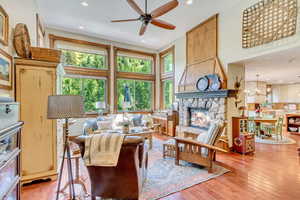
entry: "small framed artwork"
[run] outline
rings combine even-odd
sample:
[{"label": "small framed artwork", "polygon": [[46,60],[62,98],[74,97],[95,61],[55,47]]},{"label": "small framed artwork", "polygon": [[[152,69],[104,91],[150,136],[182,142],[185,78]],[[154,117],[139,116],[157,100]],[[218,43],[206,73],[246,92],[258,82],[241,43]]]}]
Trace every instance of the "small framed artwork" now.
[{"label": "small framed artwork", "polygon": [[12,87],[12,65],[13,59],[12,61],[12,56],[11,56],[7,53],[1,49],[0,50],[0,88],[5,89],[11,89]]},{"label": "small framed artwork", "polygon": [[5,10],[0,6],[0,41],[3,45],[7,46],[8,44],[9,27],[9,18]]}]

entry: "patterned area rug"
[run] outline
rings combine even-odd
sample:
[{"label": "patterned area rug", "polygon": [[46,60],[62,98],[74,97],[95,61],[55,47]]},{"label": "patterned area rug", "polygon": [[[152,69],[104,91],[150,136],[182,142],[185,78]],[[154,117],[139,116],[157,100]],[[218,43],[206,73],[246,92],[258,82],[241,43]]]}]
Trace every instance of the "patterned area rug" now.
[{"label": "patterned area rug", "polygon": [[162,141],[154,138],[153,143],[153,149],[149,153],[149,166],[148,170],[147,179],[143,188],[143,191],[141,195],[140,200],[152,200],[161,198],[173,193],[180,191],[192,186],[211,179],[222,175],[230,171],[218,165],[214,165],[215,172],[210,174],[206,169],[200,166],[191,164],[180,160],[180,166],[176,166],[174,163],[174,159],[170,158],[162,159]]},{"label": "patterned area rug", "polygon": [[276,136],[274,136],[267,138],[262,139],[262,138],[256,136],[255,138],[255,142],[257,143],[272,144],[295,144],[296,142],[296,141],[288,137],[284,136],[283,136],[281,141],[280,136],[278,140],[277,140]]}]

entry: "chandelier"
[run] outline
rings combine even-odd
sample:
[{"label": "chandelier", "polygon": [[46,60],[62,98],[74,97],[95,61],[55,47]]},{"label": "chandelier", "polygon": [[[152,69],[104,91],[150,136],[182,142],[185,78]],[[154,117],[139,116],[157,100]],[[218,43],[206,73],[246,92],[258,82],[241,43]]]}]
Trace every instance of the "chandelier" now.
[{"label": "chandelier", "polygon": [[265,95],[259,88],[259,76],[261,75],[257,74],[256,75],[256,85],[254,89],[249,90],[245,90],[245,93],[249,96],[265,96]]}]

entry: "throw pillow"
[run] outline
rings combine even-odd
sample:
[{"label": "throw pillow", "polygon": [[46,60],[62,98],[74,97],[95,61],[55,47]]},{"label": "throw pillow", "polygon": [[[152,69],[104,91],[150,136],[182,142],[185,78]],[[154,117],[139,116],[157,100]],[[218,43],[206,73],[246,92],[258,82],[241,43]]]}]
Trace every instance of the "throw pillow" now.
[{"label": "throw pillow", "polygon": [[[206,134],[201,134],[197,137],[197,141],[199,141],[201,143],[211,145],[215,142],[215,140],[218,135],[220,127],[220,124],[218,123],[211,123],[209,129]],[[201,148],[201,154],[205,156],[209,155],[208,154],[208,149],[206,148]]]},{"label": "throw pillow", "polygon": [[112,121],[99,121],[97,122],[98,128],[98,130],[111,130],[112,128]]},{"label": "throw pillow", "polygon": [[140,114],[136,114],[138,115],[134,115],[132,118],[132,122],[134,127],[141,126],[142,126],[142,115]]}]

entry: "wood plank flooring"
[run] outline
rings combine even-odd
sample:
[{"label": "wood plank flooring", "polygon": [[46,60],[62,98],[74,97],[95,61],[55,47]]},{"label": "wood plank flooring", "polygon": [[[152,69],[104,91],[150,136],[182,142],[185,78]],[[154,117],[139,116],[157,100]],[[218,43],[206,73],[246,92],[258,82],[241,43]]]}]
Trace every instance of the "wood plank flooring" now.
[{"label": "wood plank flooring", "polygon": [[[231,172],[217,178],[211,180],[191,187],[187,189],[162,198],[164,200],[300,200],[300,157],[298,156],[297,147],[300,146],[300,136],[289,136],[297,141],[297,144],[287,145],[256,144],[256,152],[254,156],[244,156],[236,153],[224,154],[218,154],[217,159],[220,164],[231,170]],[[22,190],[22,200],[52,200],[55,194],[56,181],[41,183],[23,187]]]}]

